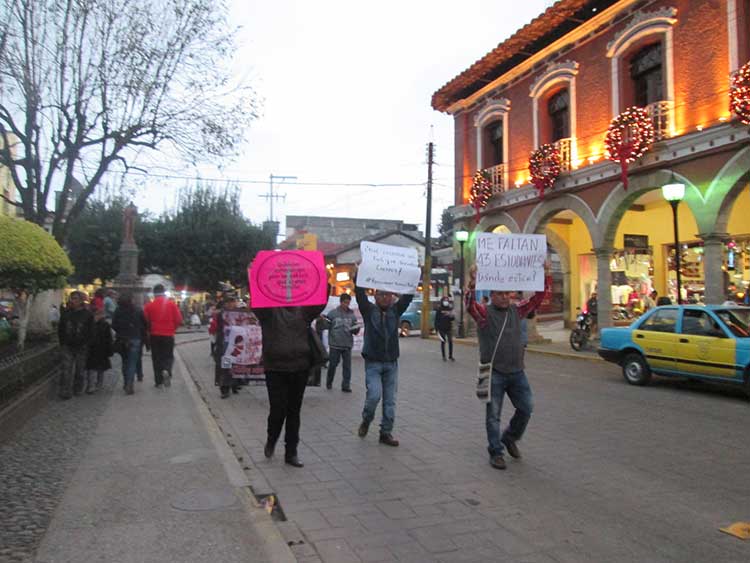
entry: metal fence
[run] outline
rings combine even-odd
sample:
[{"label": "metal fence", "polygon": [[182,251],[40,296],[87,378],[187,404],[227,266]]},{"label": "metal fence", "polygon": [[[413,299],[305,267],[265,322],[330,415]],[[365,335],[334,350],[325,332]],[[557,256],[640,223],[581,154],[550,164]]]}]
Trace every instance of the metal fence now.
[{"label": "metal fence", "polygon": [[58,343],[38,343],[21,353],[16,353],[5,356],[0,360],[0,407],[38,382],[58,375],[61,363]]}]

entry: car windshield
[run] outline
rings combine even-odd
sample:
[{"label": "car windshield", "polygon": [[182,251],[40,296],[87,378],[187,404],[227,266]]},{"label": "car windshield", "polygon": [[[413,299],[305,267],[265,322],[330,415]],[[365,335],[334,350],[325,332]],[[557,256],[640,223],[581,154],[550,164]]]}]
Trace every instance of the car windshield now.
[{"label": "car windshield", "polygon": [[746,311],[738,310],[720,310],[715,312],[729,329],[735,337],[744,338],[750,337],[750,328],[748,325],[750,321],[750,310]]}]

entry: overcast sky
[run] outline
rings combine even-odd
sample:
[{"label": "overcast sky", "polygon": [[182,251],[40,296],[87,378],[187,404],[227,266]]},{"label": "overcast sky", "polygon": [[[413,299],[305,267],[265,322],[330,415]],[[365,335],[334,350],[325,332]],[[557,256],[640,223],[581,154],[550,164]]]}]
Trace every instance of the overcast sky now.
[{"label": "overcast sky", "polygon": [[[241,26],[236,71],[255,88],[263,101],[261,117],[253,123],[241,158],[223,171],[201,168],[202,177],[242,180],[242,209],[255,223],[268,219],[268,203],[258,195],[267,193],[269,175],[296,176],[299,182],[366,184],[421,184],[398,187],[349,186],[325,187],[299,185],[279,186],[275,191],[287,198],[274,204],[275,219],[283,221],[284,215],[320,215],[398,219],[418,224],[423,231],[425,220],[426,145],[431,139],[436,145],[434,180],[433,234],[443,208],[453,203],[453,118],[431,110],[430,99],[434,92],[544,10],[551,0],[482,0],[384,0],[366,3],[349,0],[235,0],[231,5],[231,23]],[[163,180],[161,190],[138,194],[139,207],[158,211],[173,204],[175,191],[186,183],[182,180]],[[195,175],[195,169],[181,169],[176,175]]]}]

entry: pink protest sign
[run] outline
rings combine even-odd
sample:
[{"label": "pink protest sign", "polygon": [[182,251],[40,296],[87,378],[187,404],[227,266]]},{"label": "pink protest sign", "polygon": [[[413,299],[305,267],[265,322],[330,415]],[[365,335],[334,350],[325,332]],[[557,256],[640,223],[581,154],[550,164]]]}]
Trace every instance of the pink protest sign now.
[{"label": "pink protest sign", "polygon": [[327,274],[322,253],[318,251],[260,251],[248,270],[250,282],[251,298],[252,307],[285,307],[323,304],[327,302]]}]

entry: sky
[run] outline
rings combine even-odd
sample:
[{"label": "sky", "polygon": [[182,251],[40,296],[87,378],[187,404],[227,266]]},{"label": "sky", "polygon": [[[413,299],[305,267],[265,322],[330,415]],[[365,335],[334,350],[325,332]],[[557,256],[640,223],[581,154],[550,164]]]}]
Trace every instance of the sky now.
[{"label": "sky", "polygon": [[[241,155],[233,164],[219,169],[208,167],[178,169],[174,175],[240,181],[242,211],[256,224],[269,218],[268,192],[270,175],[297,177],[297,185],[275,180],[274,192],[286,198],[274,201],[274,219],[283,222],[284,215],[301,215],[397,219],[418,224],[423,232],[426,219],[427,142],[435,143],[432,231],[435,236],[443,208],[453,205],[453,117],[432,110],[430,102],[433,93],[551,5],[551,0],[508,1],[386,0],[366,3],[349,0],[235,0],[230,3],[230,23],[240,26],[235,64],[237,77],[253,86],[262,101],[260,117],[252,123]],[[163,180],[159,189],[142,190],[135,196],[139,208],[157,212],[174,205],[176,191],[185,185],[184,179]],[[312,186],[304,183],[351,184],[332,186]]]}]

